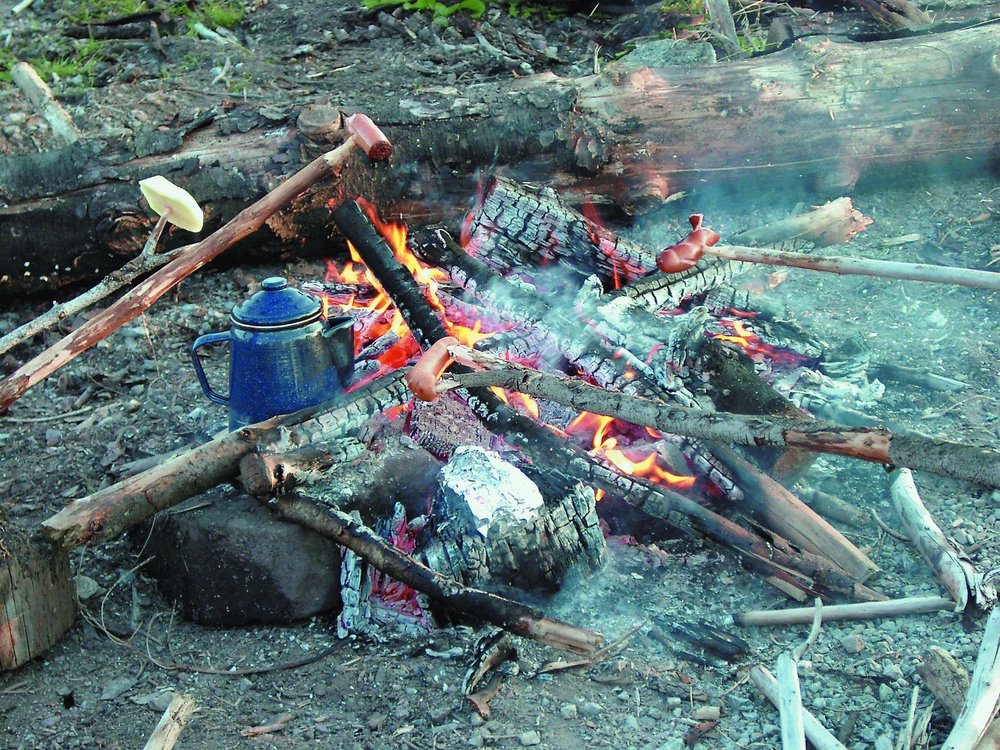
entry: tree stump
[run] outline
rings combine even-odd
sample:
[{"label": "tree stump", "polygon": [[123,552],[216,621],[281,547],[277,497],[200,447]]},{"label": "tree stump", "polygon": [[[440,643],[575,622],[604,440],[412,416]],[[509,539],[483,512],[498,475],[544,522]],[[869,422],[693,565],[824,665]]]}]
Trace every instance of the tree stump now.
[{"label": "tree stump", "polygon": [[32,534],[0,519],[0,670],[15,669],[51,648],[74,622],[76,610],[74,593],[66,551],[40,534]]}]

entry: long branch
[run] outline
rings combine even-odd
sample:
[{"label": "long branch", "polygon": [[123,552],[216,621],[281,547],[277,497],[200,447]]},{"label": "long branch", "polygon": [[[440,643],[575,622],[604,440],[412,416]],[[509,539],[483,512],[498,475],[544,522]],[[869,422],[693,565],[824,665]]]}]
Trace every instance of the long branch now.
[{"label": "long branch", "polygon": [[839,256],[819,256],[810,254],[732,245],[718,245],[704,249],[706,253],[727,260],[787,266],[846,275],[859,275],[934,283],[943,283],[995,290],[1000,290],[1000,273],[958,267],[911,263]]},{"label": "long branch", "polygon": [[[788,418],[739,415],[723,412],[707,412],[663,404],[547,374],[502,360],[501,368],[472,373],[449,372],[438,388],[443,390],[455,387],[469,388],[495,386],[558,402],[575,409],[618,418],[638,425],[652,427],[668,433],[751,446],[783,446],[848,456],[877,463],[933,473],[996,488],[1000,487],[1000,450],[945,441],[921,435],[895,433],[883,428],[856,428],[818,420],[809,422]],[[498,361],[463,347],[450,347],[456,360],[496,366]]]},{"label": "long branch", "polygon": [[425,594],[457,612],[474,616],[516,634],[577,653],[593,653],[605,639],[600,634],[545,617],[542,613],[516,601],[484,591],[468,587],[426,566],[388,543],[368,527],[353,520],[350,515],[293,491],[267,505],[282,518],[299,524],[352,550],[379,570]]},{"label": "long branch", "polygon": [[323,154],[265,196],[239,213],[225,225],[162,268],[59,342],[26,363],[0,383],[0,413],[4,412],[29,388],[41,381],[145,311],[180,281],[201,268],[234,244],[256,231],[268,218],[310,187],[339,168],[356,147],[353,135],[337,148]]}]

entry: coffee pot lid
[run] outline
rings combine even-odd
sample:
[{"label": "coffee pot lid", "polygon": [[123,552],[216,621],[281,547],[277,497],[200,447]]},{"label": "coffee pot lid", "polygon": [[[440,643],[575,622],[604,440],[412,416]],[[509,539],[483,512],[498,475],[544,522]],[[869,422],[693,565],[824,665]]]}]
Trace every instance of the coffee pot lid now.
[{"label": "coffee pot lid", "polygon": [[289,286],[285,277],[275,276],[264,279],[261,283],[261,289],[248,299],[235,306],[232,312],[234,322],[244,327],[267,328],[288,326],[308,322],[319,317],[322,309],[322,303],[317,299]]}]

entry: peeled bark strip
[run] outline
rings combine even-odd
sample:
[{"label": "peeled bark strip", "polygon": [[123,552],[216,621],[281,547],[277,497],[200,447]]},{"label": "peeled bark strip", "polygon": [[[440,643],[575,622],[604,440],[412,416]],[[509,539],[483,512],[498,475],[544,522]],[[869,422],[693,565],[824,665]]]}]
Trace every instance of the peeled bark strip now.
[{"label": "peeled bark strip", "polygon": [[[654,427],[662,432],[751,446],[785,446],[841,455],[894,466],[904,466],[1000,489],[1000,452],[989,448],[953,443],[925,436],[900,434],[877,428],[852,428],[824,421],[803,422],[796,419],[739,415],[720,412],[707,412],[662,404],[550,375],[504,361],[503,368],[473,373],[461,373],[451,370],[442,384],[445,388],[460,386],[464,388],[495,386],[559,402],[578,410],[611,416],[639,425]],[[456,349],[457,358],[477,359],[475,355]]]},{"label": "peeled bark strip", "polygon": [[[496,162],[540,179],[559,192],[630,208],[659,203],[678,189],[728,179],[773,181],[778,176],[822,175],[847,184],[861,173],[947,160],[986,159],[1000,146],[996,92],[998,70],[991,55],[1000,45],[1000,25],[982,24],[972,28],[870,43],[849,43],[811,35],[772,55],[713,66],[653,70],[615,67],[603,75],[564,80],[550,74],[464,87],[459,98],[453,88],[413,91],[411,108],[371,92],[371,102],[359,102],[388,132],[396,146],[395,164],[372,177],[366,170],[345,177],[344,190],[365,195],[412,223],[433,217],[457,226],[475,189],[475,176],[466,171]],[[58,153],[0,158],[0,193],[7,205],[0,210],[0,294],[54,288],[122,265],[107,258],[137,222],[138,201],[128,188],[137,179],[158,171],[191,193],[223,220],[266,190],[284,168],[295,169],[302,143],[298,131],[245,107],[226,116],[257,119],[258,129],[221,136],[217,123],[191,132],[170,133],[178,145],[137,154],[135,145],[82,140]],[[297,246],[303,236],[326,237],[326,214],[318,204],[287,218]],[[440,196],[440,201],[411,201],[417,187],[424,196]],[[31,277],[24,277],[25,262],[31,263]]]},{"label": "peeled bark strip", "polygon": [[70,144],[80,139],[81,134],[70,116],[54,97],[49,87],[38,75],[32,66],[26,62],[17,62],[10,70],[11,79],[25,94],[56,136],[66,144]]},{"label": "peeled bark strip", "polygon": [[371,417],[389,407],[410,399],[410,393],[403,382],[404,370],[373,382],[332,403],[308,408],[284,417],[278,417],[230,432],[190,451],[178,455],[160,465],[73,502],[42,524],[44,532],[67,548],[109,541],[130,527],[165,509],[231,478],[238,473],[240,460],[261,441],[276,441],[309,443],[349,434],[364,425]]},{"label": "peeled bark strip", "polygon": [[454,612],[488,622],[520,636],[530,638],[573,653],[592,654],[604,641],[603,635],[546,617],[542,613],[517,602],[491,593],[467,587],[425,566],[388,543],[370,528],[358,523],[349,515],[310,499],[299,493],[291,493],[268,504],[282,519],[295,522],[350,549],[379,570],[425,594]]},{"label": "peeled bark strip", "polygon": [[945,536],[923,504],[909,469],[901,468],[891,474],[891,493],[895,509],[902,522],[905,531],[955,601],[955,612],[965,611],[971,599],[979,609],[985,609],[996,602],[997,594],[992,585],[984,583],[984,576],[977,571],[969,558],[963,553]]}]

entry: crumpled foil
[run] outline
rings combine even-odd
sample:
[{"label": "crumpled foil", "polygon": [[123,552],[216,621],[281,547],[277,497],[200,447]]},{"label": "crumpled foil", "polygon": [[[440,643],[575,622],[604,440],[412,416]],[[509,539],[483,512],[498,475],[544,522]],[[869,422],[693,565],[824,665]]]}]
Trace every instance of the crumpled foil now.
[{"label": "crumpled foil", "polygon": [[520,470],[500,457],[498,453],[474,446],[464,446],[455,450],[451,458],[441,471],[438,478],[439,486],[438,499],[449,512],[459,512],[464,504],[474,519],[474,527],[485,539],[490,528],[502,524],[520,524],[536,516],[538,510],[544,506],[544,500],[537,486]]}]

